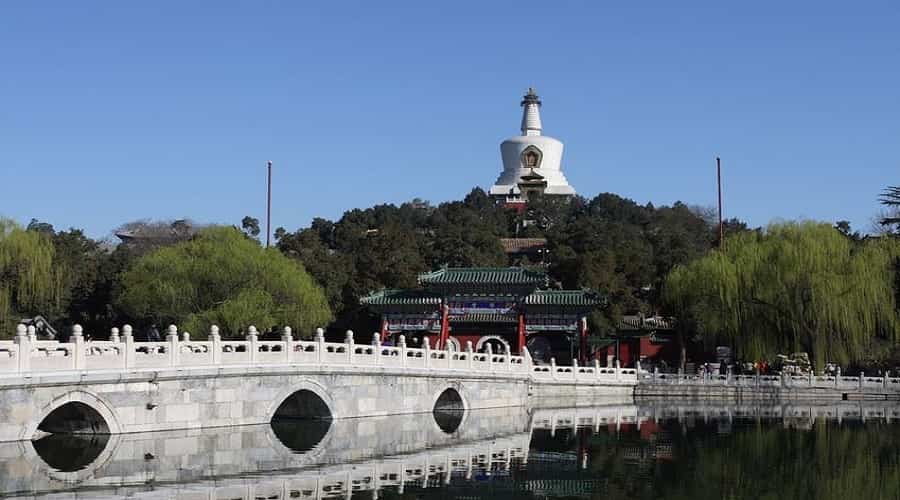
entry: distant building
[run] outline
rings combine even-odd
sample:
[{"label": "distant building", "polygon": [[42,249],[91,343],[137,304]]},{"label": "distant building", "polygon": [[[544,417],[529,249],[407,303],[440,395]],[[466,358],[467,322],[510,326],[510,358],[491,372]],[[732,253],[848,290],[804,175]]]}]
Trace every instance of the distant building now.
[{"label": "distant building", "polygon": [[504,251],[508,257],[509,264],[514,266],[532,264],[545,264],[547,255],[547,242],[546,238],[499,238]]},{"label": "distant building", "polygon": [[647,317],[642,314],[623,316],[616,329],[616,335],[609,337],[592,338],[591,342],[594,346],[600,348],[610,362],[617,358],[623,366],[633,366],[635,362],[640,361],[644,366],[665,364],[671,367],[677,366],[679,355],[679,351],[675,336],[675,318],[656,316]]},{"label": "distant building", "polygon": [[474,350],[484,351],[489,344],[494,352],[519,352],[527,345],[533,358],[547,363],[552,355],[561,360],[568,360],[574,355],[587,356],[587,314],[606,302],[592,290],[547,290],[548,278],[544,271],[515,267],[505,268],[445,268],[419,275],[420,288],[403,290],[391,289],[374,292],[361,299],[361,304],[381,315],[381,340],[396,342],[401,334],[405,335],[408,345],[419,347],[426,337],[433,348],[464,350],[467,342],[471,342]]},{"label": "distant building", "polygon": [[522,209],[530,198],[538,195],[573,196],[577,193],[568,182],[561,169],[561,163],[564,147],[562,142],[554,138],[542,135],[542,125],[540,115],[541,101],[533,88],[529,88],[521,103],[523,114],[521,126],[521,135],[509,138],[502,142],[501,147],[503,170],[495,183],[490,189],[489,194],[510,207]]}]

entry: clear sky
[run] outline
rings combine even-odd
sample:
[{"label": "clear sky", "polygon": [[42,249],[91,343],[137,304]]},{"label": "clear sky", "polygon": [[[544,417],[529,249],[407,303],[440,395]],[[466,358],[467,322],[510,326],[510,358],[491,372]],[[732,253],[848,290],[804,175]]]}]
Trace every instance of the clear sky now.
[{"label": "clear sky", "polygon": [[245,214],[265,219],[265,160],[275,163],[273,225],[295,230],[317,216],[336,218],[346,209],[420,197],[435,202],[461,198],[474,186],[490,187],[501,170],[499,142],[518,132],[521,96],[529,85],[536,87],[543,100],[544,132],[566,143],[562,169],[581,195],[614,192],[641,202],[715,204],[715,156],[724,159],[725,213],[761,226],[776,218],[850,219],[857,229],[868,229],[883,187],[900,184],[900,2],[761,1],[751,2],[480,2],[300,2],[294,1],[2,2],[0,14],[0,213],[25,223],[34,218],[104,236],[121,223],[142,218],[166,219],[188,217],[201,222],[238,223]]}]

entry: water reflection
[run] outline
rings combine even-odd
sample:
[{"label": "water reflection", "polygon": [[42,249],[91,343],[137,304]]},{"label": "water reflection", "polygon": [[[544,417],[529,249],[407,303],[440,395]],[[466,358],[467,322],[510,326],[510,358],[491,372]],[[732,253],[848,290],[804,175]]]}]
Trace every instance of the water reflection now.
[{"label": "water reflection", "polygon": [[50,468],[60,472],[73,472],[81,470],[94,463],[106,448],[110,436],[106,434],[91,435],[77,434],[52,434],[30,442],[35,452]]},{"label": "water reflection", "polygon": [[331,419],[274,419],[270,424],[275,436],[279,442],[292,451],[296,453],[306,453],[313,449],[320,444],[327,434],[331,426]]},{"label": "water reflection", "polygon": [[[869,404],[804,405],[800,406],[680,405],[679,403],[548,409],[509,409],[473,412],[443,425],[437,413],[432,414],[327,421],[275,422],[270,426],[118,436],[116,444],[40,440],[27,447],[20,443],[0,445],[0,494],[36,498],[62,491],[83,491],[83,498],[374,498],[480,498],[729,499],[758,498],[789,499],[900,498],[900,412],[900,406]],[[54,473],[80,469],[79,475]]]}]

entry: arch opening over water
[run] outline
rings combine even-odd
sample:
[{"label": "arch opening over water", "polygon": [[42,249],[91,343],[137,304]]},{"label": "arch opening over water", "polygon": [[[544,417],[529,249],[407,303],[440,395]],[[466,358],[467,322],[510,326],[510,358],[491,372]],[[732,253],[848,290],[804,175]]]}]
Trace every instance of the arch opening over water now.
[{"label": "arch opening over water", "polygon": [[326,420],[330,420],[332,415],[327,403],[316,393],[307,389],[300,389],[289,396],[280,404],[274,413],[272,420],[305,420],[309,419]]},{"label": "arch opening over water", "polygon": [[438,396],[433,409],[433,416],[437,424],[445,433],[452,434],[458,429],[462,422],[465,412],[465,405],[461,396],[457,390],[453,388],[447,388]]},{"label": "arch opening over water", "polygon": [[37,429],[46,433],[55,434],[110,434],[110,428],[103,416],[95,409],[89,405],[78,401],[70,401],[54,409],[42,420]]},{"label": "arch opening over water", "polygon": [[316,393],[307,389],[301,389],[291,394],[278,406],[271,420],[270,424],[275,435],[281,443],[295,453],[305,453],[316,447],[326,436],[332,424],[332,414],[326,402]]}]

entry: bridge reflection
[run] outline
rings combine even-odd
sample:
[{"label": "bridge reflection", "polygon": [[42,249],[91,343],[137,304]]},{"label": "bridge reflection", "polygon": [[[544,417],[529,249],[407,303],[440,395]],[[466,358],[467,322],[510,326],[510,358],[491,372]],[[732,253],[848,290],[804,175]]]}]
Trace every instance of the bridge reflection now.
[{"label": "bridge reflection", "polygon": [[[584,432],[638,432],[638,436],[653,435],[661,421],[676,419],[681,423],[776,418],[791,425],[823,418],[890,421],[900,418],[900,407],[882,403],[856,402],[823,405],[790,405],[768,406],[661,404],[536,409],[514,408],[457,413],[458,422],[442,421],[443,415],[414,415],[335,420],[276,421],[271,425],[88,437],[51,435],[32,442],[3,443],[0,447],[0,495],[22,498],[38,498],[64,492],[80,492],[84,498],[129,498],[228,499],[348,498],[358,491],[376,499],[380,491],[448,485],[468,490],[485,478],[510,478],[529,464],[575,461],[579,469],[589,466],[586,452],[569,453],[573,440],[584,440]],[[556,475],[516,477],[517,485],[507,483],[499,489],[540,491],[564,486]],[[659,446],[653,451],[662,458],[667,451]]]}]

